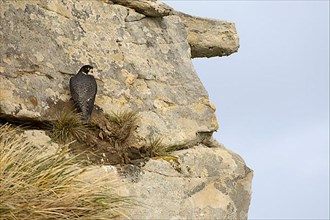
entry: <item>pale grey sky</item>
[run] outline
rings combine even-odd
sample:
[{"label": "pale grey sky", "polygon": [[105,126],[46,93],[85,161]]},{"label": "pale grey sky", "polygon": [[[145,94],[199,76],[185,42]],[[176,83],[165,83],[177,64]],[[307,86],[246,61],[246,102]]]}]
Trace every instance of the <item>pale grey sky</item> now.
[{"label": "pale grey sky", "polygon": [[253,193],[248,219],[329,219],[329,1],[205,1],[173,0],[165,2],[177,10],[193,15],[235,22],[240,38],[240,47],[239,52],[228,57],[192,60],[197,72],[209,93],[211,101],[216,105],[220,131],[214,135],[223,144],[243,157],[249,167],[254,170]]}]

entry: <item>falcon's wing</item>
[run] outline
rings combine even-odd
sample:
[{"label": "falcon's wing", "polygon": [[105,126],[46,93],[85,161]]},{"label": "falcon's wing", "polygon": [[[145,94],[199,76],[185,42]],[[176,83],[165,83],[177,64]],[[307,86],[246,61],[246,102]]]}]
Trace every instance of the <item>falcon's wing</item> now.
[{"label": "falcon's wing", "polygon": [[74,88],[74,84],[73,81],[74,81],[73,77],[71,77],[69,82],[70,92],[73,99],[75,100],[74,95],[76,95],[76,92]]},{"label": "falcon's wing", "polygon": [[78,89],[80,88],[77,86],[77,82],[75,76],[70,78],[70,84],[69,82],[71,96],[76,106],[78,104],[80,100],[79,100],[80,98]]},{"label": "falcon's wing", "polygon": [[92,76],[90,76],[89,84],[88,89],[88,94],[90,94],[90,95],[87,100],[87,105],[88,113],[90,116],[92,112],[94,107],[95,98],[97,91],[97,86],[95,78]]}]

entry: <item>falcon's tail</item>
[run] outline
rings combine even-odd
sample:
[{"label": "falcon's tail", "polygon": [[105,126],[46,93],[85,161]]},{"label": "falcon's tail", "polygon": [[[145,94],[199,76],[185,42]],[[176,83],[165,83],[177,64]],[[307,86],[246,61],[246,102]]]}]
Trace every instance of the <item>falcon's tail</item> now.
[{"label": "falcon's tail", "polygon": [[90,121],[90,117],[91,118],[89,113],[87,112],[89,111],[82,111],[81,116],[81,117],[83,121],[88,123]]},{"label": "falcon's tail", "polygon": [[81,118],[84,122],[88,123],[90,120],[90,116],[87,105],[85,104],[84,104],[80,106],[80,110]]}]

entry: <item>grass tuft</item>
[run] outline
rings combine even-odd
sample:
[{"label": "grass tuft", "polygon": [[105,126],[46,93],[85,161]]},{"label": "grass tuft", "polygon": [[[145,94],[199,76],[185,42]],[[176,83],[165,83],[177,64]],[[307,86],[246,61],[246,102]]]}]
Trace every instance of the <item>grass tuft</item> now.
[{"label": "grass tuft", "polygon": [[152,156],[159,156],[163,155],[167,153],[167,146],[163,144],[163,138],[161,137],[151,137],[149,141],[149,145],[148,147],[150,151]]},{"label": "grass tuft", "polygon": [[186,145],[167,145],[163,143],[163,137],[155,136],[157,137],[151,137],[149,141],[149,146],[148,144],[147,148],[151,157],[160,157],[164,156],[164,157],[168,156],[170,158],[174,156],[171,156],[171,152],[187,148],[184,146]]},{"label": "grass tuft", "polygon": [[63,111],[59,113],[58,113],[52,127],[52,139],[55,141],[59,143],[68,143],[74,141],[74,140],[83,141],[87,138],[88,133],[88,128],[86,124],[81,120],[81,115],[78,113],[71,111]]},{"label": "grass tuft", "polygon": [[137,122],[139,118],[138,113],[139,112],[133,111],[125,111],[117,113],[112,112],[112,114],[106,114],[105,116],[107,120],[111,123],[111,128],[112,126],[111,132],[114,140],[119,143],[122,144],[126,142],[132,135],[137,126]]},{"label": "grass tuft", "polygon": [[21,135],[17,135],[16,130],[7,125],[0,126],[0,219],[16,219],[25,220],[32,219],[36,220],[47,219],[107,219],[114,218],[120,215],[122,208],[133,204],[129,198],[119,196],[115,193],[111,183],[107,177],[90,180],[82,177],[86,174],[86,170],[82,169],[76,158],[68,157],[66,152],[60,151],[52,155],[48,155],[39,147],[34,146],[25,140]]}]

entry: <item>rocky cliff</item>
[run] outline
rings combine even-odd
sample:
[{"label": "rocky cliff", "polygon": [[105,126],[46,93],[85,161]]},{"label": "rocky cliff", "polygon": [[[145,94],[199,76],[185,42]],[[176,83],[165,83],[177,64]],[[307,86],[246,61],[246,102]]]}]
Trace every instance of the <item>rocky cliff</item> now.
[{"label": "rocky cliff", "polygon": [[[208,96],[193,67],[191,58],[229,55],[238,50],[238,38],[234,23],[197,18],[177,12],[163,3],[153,0],[127,1],[123,0],[113,1],[95,1],[58,0],[38,1],[19,0],[15,1],[0,1],[0,122],[40,124],[54,120],[56,114],[70,98],[68,84],[69,78],[77,72],[82,65],[89,64],[94,66],[98,89],[95,104],[106,113],[130,110],[138,112],[140,120],[135,132],[137,149],[153,137],[161,136],[164,145],[186,146],[171,154],[176,160],[168,160],[160,157],[150,159],[142,166],[127,165],[123,167],[104,166],[95,170],[105,175],[110,172],[117,173],[117,177],[123,182],[123,193],[134,196],[146,205],[127,211],[129,217],[139,219],[246,219],[251,195],[252,172],[238,155],[228,150],[212,139],[212,133],[218,129],[214,106],[210,102]],[[40,125],[38,131],[30,130],[31,141],[48,140]]]}]

